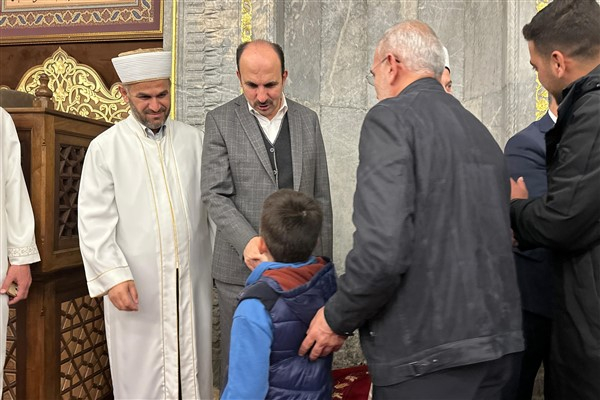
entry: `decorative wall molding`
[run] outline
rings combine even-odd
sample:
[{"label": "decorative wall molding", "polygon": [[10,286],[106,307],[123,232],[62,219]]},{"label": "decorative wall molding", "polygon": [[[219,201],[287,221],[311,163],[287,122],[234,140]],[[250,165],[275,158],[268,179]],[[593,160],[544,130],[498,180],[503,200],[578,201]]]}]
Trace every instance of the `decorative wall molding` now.
[{"label": "decorative wall molding", "polygon": [[109,90],[96,71],[84,64],[80,64],[60,47],[41,65],[33,67],[26,72],[17,86],[16,90],[33,94],[40,85],[40,76],[43,72],[50,78],[48,86],[53,93],[54,105],[56,110],[104,121],[115,123],[127,117],[130,108],[123,100],[118,90],[118,84],[113,84]]},{"label": "decorative wall molding", "polygon": [[241,0],[241,16],[240,20],[241,40],[244,43],[248,42],[252,40],[252,10],[253,12],[252,0]]},{"label": "decorative wall molding", "polygon": [[161,38],[163,22],[163,0],[106,0],[102,1],[70,0],[51,0],[15,1],[1,0],[0,5],[0,28],[3,32],[0,36],[0,44],[55,42],[61,43],[65,42]]},{"label": "decorative wall molding", "polygon": [[506,25],[506,52],[505,61],[506,67],[504,73],[506,85],[505,108],[505,115],[506,131],[514,133],[519,130],[517,119],[517,111],[520,100],[517,86],[510,81],[519,74],[519,64],[520,60],[519,53],[520,46],[522,42],[520,31],[521,27],[519,27],[521,6],[516,2],[508,1],[506,7]]},{"label": "decorative wall molding", "polygon": [[[536,72],[536,90],[535,94],[536,106],[536,119],[540,119],[544,116],[548,109],[549,103],[548,98],[548,94],[547,90],[543,87],[538,78]],[[548,5],[550,0],[536,0],[536,9],[538,13],[540,11]]]}]

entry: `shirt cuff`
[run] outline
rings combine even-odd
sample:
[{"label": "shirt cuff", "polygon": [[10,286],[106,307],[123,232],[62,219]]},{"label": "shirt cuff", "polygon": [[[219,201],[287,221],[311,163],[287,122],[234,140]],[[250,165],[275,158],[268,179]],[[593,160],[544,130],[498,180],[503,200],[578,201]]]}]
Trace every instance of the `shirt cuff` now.
[{"label": "shirt cuff", "polygon": [[40,256],[36,245],[37,244],[33,243],[29,246],[21,247],[8,247],[7,250],[9,263],[12,265],[28,265],[40,261]]},{"label": "shirt cuff", "polygon": [[134,279],[128,266],[123,266],[121,267],[116,267],[101,274],[92,279],[87,281],[89,293],[91,297],[98,297],[106,295],[109,289],[120,283]]}]

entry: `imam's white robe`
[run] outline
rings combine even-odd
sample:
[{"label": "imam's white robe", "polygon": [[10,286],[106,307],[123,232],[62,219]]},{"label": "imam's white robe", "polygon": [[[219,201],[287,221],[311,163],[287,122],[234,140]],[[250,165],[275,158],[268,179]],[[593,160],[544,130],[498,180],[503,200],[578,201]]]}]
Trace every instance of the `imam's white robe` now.
[{"label": "imam's white robe", "polygon": [[[0,284],[5,280],[9,262],[13,265],[28,265],[40,260],[34,234],[34,217],[28,193],[21,168],[21,154],[19,141],[14,124],[10,116],[4,109],[0,108],[0,141],[1,145],[0,182],[0,208],[1,212],[0,223]],[[9,310],[8,305],[8,296],[0,295],[0,374],[5,364],[7,326]],[[0,394],[2,390],[3,379],[0,379]]]},{"label": "imam's white robe", "polygon": [[[183,399],[212,398],[212,363],[211,359],[212,305],[211,251],[209,222],[206,209],[201,200],[200,175],[202,136],[196,128],[168,119],[164,138],[158,141],[146,137],[142,126],[132,115],[125,120],[110,128],[91,142],[84,161],[78,201],[80,246],[91,297],[103,296],[116,284],[133,279],[139,295],[139,310],[135,312],[120,311],[113,306],[108,297],[104,297],[105,322],[115,399],[178,399],[178,344]],[[177,305],[177,265],[179,269],[179,309]]]}]

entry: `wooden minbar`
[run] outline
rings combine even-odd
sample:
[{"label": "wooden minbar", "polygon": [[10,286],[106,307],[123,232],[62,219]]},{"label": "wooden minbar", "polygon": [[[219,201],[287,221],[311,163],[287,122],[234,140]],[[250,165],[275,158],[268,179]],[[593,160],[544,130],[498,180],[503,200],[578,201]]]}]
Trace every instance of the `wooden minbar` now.
[{"label": "wooden minbar", "polygon": [[91,140],[109,127],[109,123],[53,110],[46,93],[36,93],[35,107],[7,108],[16,126],[22,149],[22,166],[35,214],[36,238],[42,261],[32,266],[33,283],[26,301],[21,302],[12,310],[8,328],[7,359],[4,374],[4,386],[2,399],[35,399],[112,398],[112,392],[101,300],[89,298],[78,243],[77,216],[77,197],[85,152]]}]

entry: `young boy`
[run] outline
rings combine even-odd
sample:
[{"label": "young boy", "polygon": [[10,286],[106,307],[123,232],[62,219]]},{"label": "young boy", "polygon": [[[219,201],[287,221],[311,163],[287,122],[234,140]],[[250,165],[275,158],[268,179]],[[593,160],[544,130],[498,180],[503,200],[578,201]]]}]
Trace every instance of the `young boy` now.
[{"label": "young boy", "polygon": [[332,262],[324,258],[310,256],[317,242],[323,218],[322,211],[318,203],[307,195],[284,188],[272,194],[264,201],[261,219],[259,249],[264,260],[252,271],[240,296],[240,301],[234,315],[231,338],[228,382],[221,399],[270,399],[274,398],[297,399],[331,399],[332,390],[331,375],[331,356],[311,361],[306,357],[298,357],[298,350],[313,317],[336,290],[335,268]]}]

